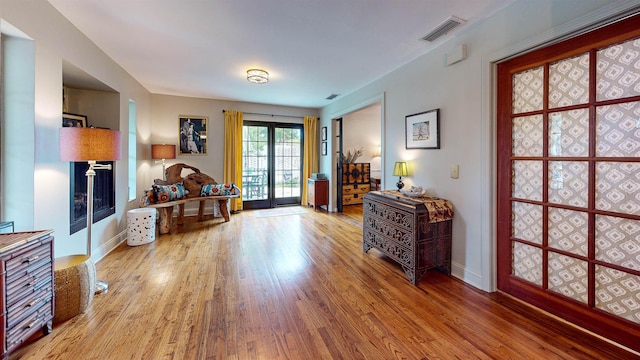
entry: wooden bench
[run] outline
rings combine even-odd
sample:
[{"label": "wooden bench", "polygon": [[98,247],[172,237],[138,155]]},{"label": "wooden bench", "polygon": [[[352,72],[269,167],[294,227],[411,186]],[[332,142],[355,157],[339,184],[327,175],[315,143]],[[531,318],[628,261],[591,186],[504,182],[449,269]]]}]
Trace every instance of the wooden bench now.
[{"label": "wooden bench", "polygon": [[160,225],[159,230],[159,234],[166,234],[170,232],[172,225],[172,218],[174,206],[179,205],[177,221],[179,225],[183,224],[184,216],[184,204],[192,202],[200,202],[198,213],[198,221],[204,220],[205,201],[210,200],[219,201],[220,212],[225,220],[225,222],[231,221],[227,206],[230,198],[237,198],[241,195],[235,195],[214,196],[204,197],[185,198],[162,203],[150,204],[143,207],[145,207],[158,209],[159,215],[159,221]]}]

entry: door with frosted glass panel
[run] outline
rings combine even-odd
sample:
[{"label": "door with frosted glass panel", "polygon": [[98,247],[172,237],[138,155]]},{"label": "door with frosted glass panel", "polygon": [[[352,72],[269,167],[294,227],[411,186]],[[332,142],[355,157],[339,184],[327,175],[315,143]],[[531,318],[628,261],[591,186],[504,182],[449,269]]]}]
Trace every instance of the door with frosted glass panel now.
[{"label": "door with frosted glass panel", "polygon": [[505,62],[498,66],[498,286],[501,290],[593,331],[638,350],[640,331],[640,32],[635,18]]}]

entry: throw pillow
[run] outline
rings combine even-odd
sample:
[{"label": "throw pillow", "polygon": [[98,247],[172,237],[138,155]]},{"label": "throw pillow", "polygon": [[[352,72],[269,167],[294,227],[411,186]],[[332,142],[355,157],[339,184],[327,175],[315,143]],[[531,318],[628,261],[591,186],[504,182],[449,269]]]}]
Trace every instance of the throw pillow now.
[{"label": "throw pillow", "polygon": [[177,183],[170,185],[152,185],[158,203],[162,203],[180,199],[182,199],[187,193],[182,183]]},{"label": "throw pillow", "polygon": [[201,197],[214,196],[222,196],[235,195],[240,193],[240,189],[234,184],[207,184],[202,186],[201,191]]},{"label": "throw pillow", "polygon": [[144,190],[139,200],[139,207],[145,207],[149,205],[154,204],[156,201],[155,193],[153,189],[151,187],[150,189]]}]

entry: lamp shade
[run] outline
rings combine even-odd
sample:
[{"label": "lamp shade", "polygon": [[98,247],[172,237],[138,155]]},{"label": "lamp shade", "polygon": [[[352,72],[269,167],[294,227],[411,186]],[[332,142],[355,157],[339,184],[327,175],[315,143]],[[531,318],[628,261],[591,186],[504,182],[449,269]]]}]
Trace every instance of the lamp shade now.
[{"label": "lamp shade", "polygon": [[152,144],[151,153],[152,151],[152,159],[176,159],[176,145],[166,144]]},{"label": "lamp shade", "polygon": [[121,140],[120,131],[106,129],[88,128],[63,127],[59,129],[59,159],[65,161],[104,161],[119,160],[121,156]]},{"label": "lamp shade", "polygon": [[408,174],[407,170],[407,166],[406,162],[396,162],[394,168],[393,172],[393,176],[407,176]]}]

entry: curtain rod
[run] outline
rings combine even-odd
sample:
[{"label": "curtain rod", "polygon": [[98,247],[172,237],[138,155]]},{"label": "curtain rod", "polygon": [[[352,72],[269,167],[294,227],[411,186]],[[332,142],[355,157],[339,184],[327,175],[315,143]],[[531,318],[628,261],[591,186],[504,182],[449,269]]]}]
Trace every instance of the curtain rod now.
[{"label": "curtain rod", "polygon": [[[304,118],[304,116],[283,115],[275,114],[260,113],[250,112],[243,112],[243,114],[256,115],[261,115],[274,117],[278,116],[276,117],[296,118]],[[225,113],[225,110],[222,110],[223,113]],[[318,120],[320,119],[318,116]]]}]

